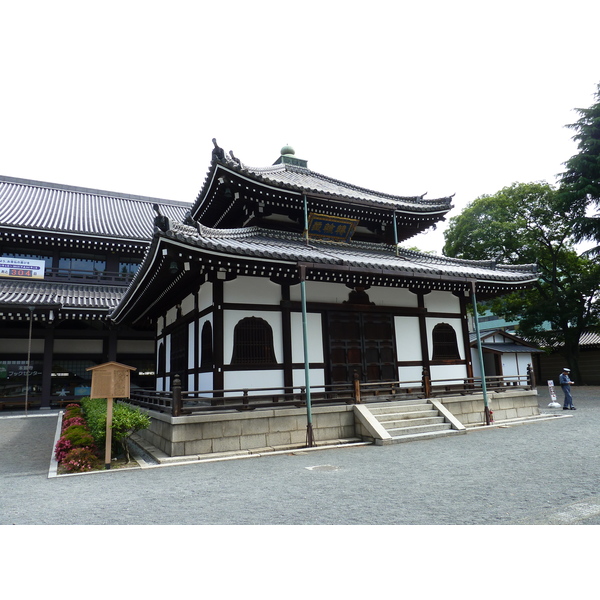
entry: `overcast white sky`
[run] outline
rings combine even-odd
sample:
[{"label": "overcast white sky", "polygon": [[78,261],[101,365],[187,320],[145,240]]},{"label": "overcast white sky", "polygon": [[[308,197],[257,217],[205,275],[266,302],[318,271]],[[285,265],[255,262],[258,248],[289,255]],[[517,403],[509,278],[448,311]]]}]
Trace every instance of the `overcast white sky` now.
[{"label": "overcast white sky", "polygon": [[[578,119],[573,108],[590,106],[600,77],[599,4],[598,0],[540,1],[353,1],[307,0],[249,1],[89,1],[1,2],[0,174],[11,176],[192,202],[202,185],[210,162],[213,138],[249,166],[272,165],[284,144],[291,144],[312,170],[364,187],[400,195],[427,194],[426,199],[455,194],[453,216],[478,195],[493,193],[512,183],[554,179],[577,149],[565,125]],[[435,232],[416,237],[407,244],[442,253],[442,226]]]}]

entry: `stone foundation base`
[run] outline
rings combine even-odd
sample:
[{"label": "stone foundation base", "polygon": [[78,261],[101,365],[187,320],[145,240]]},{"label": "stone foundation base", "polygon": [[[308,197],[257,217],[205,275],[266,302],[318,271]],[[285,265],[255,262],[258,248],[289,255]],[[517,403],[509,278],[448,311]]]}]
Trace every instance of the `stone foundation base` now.
[{"label": "stone foundation base", "polygon": [[[152,418],[150,428],[138,433],[140,438],[170,457],[266,451],[275,448],[298,448],[307,445],[307,412],[305,408],[282,408],[242,412],[216,413],[178,417],[147,411]],[[344,442],[366,440],[363,435],[364,431],[352,405],[313,407],[312,412],[313,437],[317,444],[334,444]],[[537,391],[518,391],[492,392],[488,394],[488,403],[495,421],[523,418],[539,415]],[[473,394],[468,396],[459,396],[435,399],[466,427],[485,423],[483,394]],[[368,402],[362,405],[368,408]]]},{"label": "stone foundation base", "polygon": [[[516,391],[488,392],[488,405],[493,414],[494,421],[499,421],[536,416],[540,415],[537,390],[514,390]],[[485,415],[483,394],[475,394],[467,396],[456,396],[437,399],[465,426],[478,425],[485,423]]]}]

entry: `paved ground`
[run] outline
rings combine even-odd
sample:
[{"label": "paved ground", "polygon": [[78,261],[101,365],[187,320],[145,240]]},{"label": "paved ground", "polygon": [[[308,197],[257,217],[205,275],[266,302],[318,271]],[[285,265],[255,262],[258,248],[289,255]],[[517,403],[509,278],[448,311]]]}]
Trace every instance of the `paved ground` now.
[{"label": "paved ground", "polygon": [[29,413],[28,417],[0,413],[0,524],[58,525],[63,524],[158,524],[163,525],[212,524],[468,525],[519,524],[600,524],[600,387],[573,388],[576,411],[548,410],[549,396],[546,388],[539,388],[541,410],[564,417],[522,425],[480,429],[460,436],[381,447],[369,446],[313,451],[299,451],[255,458],[57,477],[49,477],[58,414]]}]

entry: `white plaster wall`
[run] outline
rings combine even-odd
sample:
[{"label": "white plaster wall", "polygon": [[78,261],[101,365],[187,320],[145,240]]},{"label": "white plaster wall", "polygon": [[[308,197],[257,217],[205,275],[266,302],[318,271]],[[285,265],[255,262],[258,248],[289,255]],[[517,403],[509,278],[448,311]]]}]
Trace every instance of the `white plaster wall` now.
[{"label": "white plaster wall", "polygon": [[166,372],[170,372],[171,366],[171,335],[167,335],[164,339],[165,339],[165,366]]},{"label": "white plaster wall", "polygon": [[424,295],[424,305],[427,310],[434,312],[442,312],[455,313],[460,312],[460,300],[450,292],[438,291],[433,291]]},{"label": "white plaster wall", "polygon": [[[252,392],[253,389],[258,390],[266,388],[279,388],[283,393],[284,381],[284,377],[283,370],[258,370],[256,371],[228,371],[224,372],[224,385],[225,389],[249,389],[249,395],[254,395],[260,393],[260,391]],[[235,393],[226,393],[226,395],[238,395],[239,391]]]},{"label": "white plaster wall", "polygon": [[281,301],[281,289],[280,285],[274,283],[267,278],[260,278],[242,276],[230,281],[224,282],[224,303],[248,303],[272,305],[279,305]]},{"label": "white plaster wall", "polygon": [[[474,377],[481,377],[481,372],[479,356],[477,347],[471,349],[471,357]],[[484,353],[484,367],[487,376],[494,370],[493,355],[488,353]]]},{"label": "white plaster wall", "polygon": [[235,326],[241,319],[248,317],[262,318],[270,324],[273,332],[273,341],[275,356],[278,363],[283,363],[283,357],[282,329],[281,314],[278,312],[264,311],[226,310],[223,315],[224,321],[224,364],[231,364],[231,360],[233,351],[233,334]]},{"label": "white plaster wall", "polygon": [[207,373],[199,373],[199,391],[208,391],[214,389],[213,385],[213,372]]},{"label": "white plaster wall", "polygon": [[177,317],[177,309],[176,307],[172,307],[172,308],[168,310],[166,315],[165,322],[165,327],[172,324],[176,321]]},{"label": "white plaster wall", "polygon": [[422,359],[420,334],[418,317],[400,316],[395,316],[394,322],[398,361],[410,361]]},{"label": "white plaster wall", "polygon": [[439,318],[426,318],[426,327],[429,351],[429,357],[431,360],[433,353],[433,342],[432,333],[435,326],[440,323],[446,323],[453,327],[456,334],[457,345],[461,359],[465,359],[465,353],[464,342],[462,334],[461,319],[459,318],[454,319],[452,318],[447,319]]},{"label": "white plaster wall", "polygon": [[[308,349],[309,362],[324,362],[323,340],[322,319],[321,314],[315,313],[307,313],[307,327]],[[304,363],[304,347],[302,317],[302,313],[291,313],[292,362],[297,363],[299,362]]]},{"label": "white plaster wall", "polygon": [[502,355],[503,372],[505,376],[527,376],[527,365],[532,363],[531,353],[508,353]]},{"label": "white plaster wall", "polygon": [[367,291],[370,301],[379,306],[418,307],[418,296],[405,288],[381,287],[370,287]]},{"label": "white plaster wall", "polygon": [[[344,301],[348,299],[348,295],[351,290],[343,284],[322,282],[307,281],[305,285],[306,294],[307,298],[307,302],[320,302],[340,304]],[[293,301],[301,301],[301,287],[299,283],[298,285],[291,286],[290,291],[290,299]]]},{"label": "white plaster wall", "polygon": [[467,365],[432,365],[430,368],[430,374],[432,385],[453,385],[462,384],[464,379],[467,377]]},{"label": "white plaster wall", "polygon": [[161,334],[165,326],[164,322],[165,322],[164,318],[163,317],[159,317],[156,322],[156,329],[157,335]]},{"label": "white plaster wall", "polygon": [[530,363],[533,367],[533,362],[531,353],[523,353],[517,355],[517,371],[520,376],[527,376],[527,367]]},{"label": "white plaster wall", "polygon": [[[370,301],[380,306],[418,307],[418,297],[405,288],[380,287],[374,286],[367,290]],[[348,299],[351,289],[344,284],[308,281],[306,284],[306,290],[307,302],[319,302],[341,304]],[[294,301],[301,301],[301,289],[300,285],[291,286],[290,298]]]},{"label": "white plaster wall", "polygon": [[198,308],[200,312],[212,306],[213,304],[213,285],[210,281],[202,285],[199,290],[198,297]]},{"label": "white plaster wall", "polygon": [[[160,347],[166,343],[162,340],[157,343],[155,362],[155,369],[158,374],[158,360]],[[161,375],[161,377],[156,377],[156,387],[157,391],[164,391],[164,379]]]},{"label": "white plaster wall", "polygon": [[188,349],[187,353],[188,361],[188,369],[192,369],[195,368],[194,359],[195,334],[195,326],[194,328],[195,322],[188,323]]},{"label": "white plaster wall", "polygon": [[[321,386],[325,385],[325,374],[323,369],[309,369],[310,387]],[[301,387],[306,385],[305,370],[295,369],[293,371],[293,383],[294,387]],[[322,390],[318,389],[313,391],[317,393]]]},{"label": "white plaster wall", "polygon": [[400,366],[398,370],[398,375],[400,383],[400,387],[413,387],[421,385],[422,379],[422,366],[408,366],[404,367]]},{"label": "white plaster wall", "polygon": [[190,294],[181,301],[181,307],[182,315],[185,315],[193,311],[195,306],[195,300],[194,295]]}]

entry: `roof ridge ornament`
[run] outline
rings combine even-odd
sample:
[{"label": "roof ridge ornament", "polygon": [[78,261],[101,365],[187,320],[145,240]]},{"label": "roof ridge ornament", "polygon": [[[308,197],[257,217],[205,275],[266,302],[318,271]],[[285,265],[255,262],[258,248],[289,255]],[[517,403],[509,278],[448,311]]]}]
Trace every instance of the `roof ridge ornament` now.
[{"label": "roof ridge ornament", "polygon": [[165,232],[169,231],[170,227],[170,223],[168,217],[161,214],[159,206],[156,202],[153,206],[153,208],[158,215],[154,218],[154,225],[155,229],[161,230]]},{"label": "roof ridge ornament", "polygon": [[223,149],[219,147],[217,143],[216,138],[212,138],[212,140],[214,147],[212,151],[212,156],[213,160],[218,160],[222,161],[225,157],[225,153]]}]

